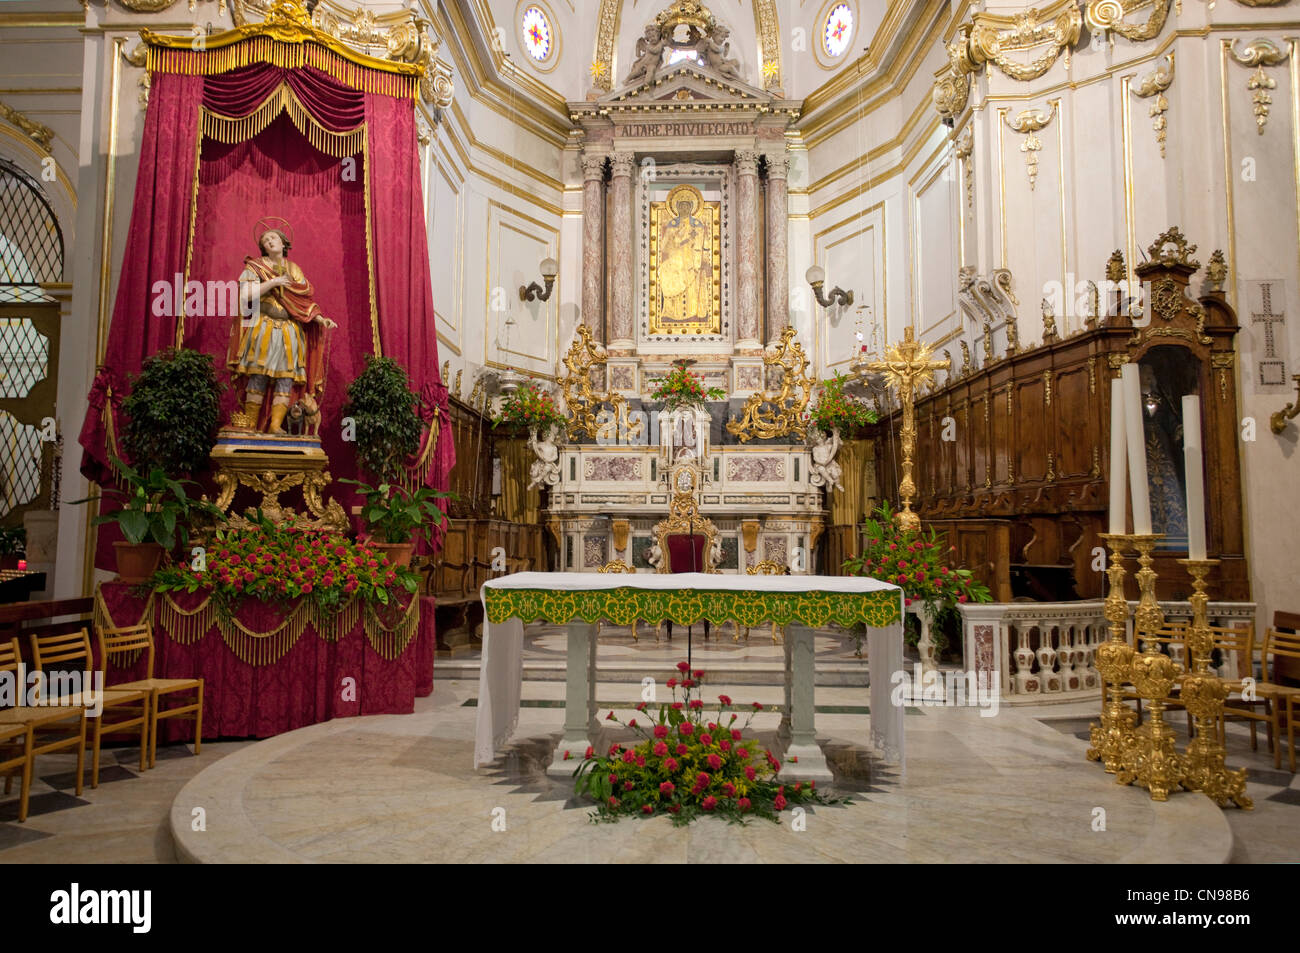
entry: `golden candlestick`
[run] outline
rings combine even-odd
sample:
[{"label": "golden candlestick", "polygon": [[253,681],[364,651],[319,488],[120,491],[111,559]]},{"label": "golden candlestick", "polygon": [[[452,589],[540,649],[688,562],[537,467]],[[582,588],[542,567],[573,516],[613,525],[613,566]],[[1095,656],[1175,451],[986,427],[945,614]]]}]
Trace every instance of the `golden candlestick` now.
[{"label": "golden candlestick", "polygon": [[1187,789],[1201,791],[1222,807],[1234,802],[1243,809],[1253,809],[1253,802],[1245,793],[1247,769],[1228,769],[1225,764],[1226,748],[1219,742],[1217,724],[1224,712],[1224,702],[1229,692],[1228,685],[1211,670],[1213,639],[1208,622],[1208,595],[1206,591],[1206,577],[1219,560],[1179,560],[1192,578],[1194,592],[1189,600],[1193,609],[1193,621],[1186,638],[1193,671],[1183,678],[1181,697],[1196,726],[1195,737],[1190,741],[1186,752],[1183,784]]},{"label": "golden candlestick", "polygon": [[905,329],[903,342],[893,346],[882,361],[875,361],[857,365],[854,369],[861,375],[883,373],[886,382],[898,391],[903,413],[903,421],[900,435],[903,455],[901,480],[899,490],[901,509],[895,516],[895,523],[904,531],[920,530],[920,517],[910,509],[917,488],[912,476],[917,432],[915,422],[915,394],[920,387],[933,382],[935,370],[949,370],[952,362],[929,360],[933,348],[916,341],[914,329],[910,326]]},{"label": "golden candlestick", "polygon": [[1125,752],[1131,748],[1137,713],[1122,699],[1122,689],[1128,677],[1134,653],[1126,638],[1127,604],[1124,594],[1124,553],[1132,545],[1133,536],[1125,534],[1102,534],[1101,538],[1110,552],[1109,589],[1105,605],[1105,617],[1109,624],[1110,639],[1097,647],[1096,666],[1106,684],[1100,722],[1090,725],[1090,746],[1087,752],[1087,760],[1102,760],[1107,773],[1116,773],[1122,768]]},{"label": "golden candlestick", "polygon": [[1137,783],[1149,790],[1152,800],[1166,801],[1169,793],[1179,787],[1185,774],[1183,758],[1176,750],[1174,734],[1163,718],[1167,699],[1180,673],[1178,665],[1168,656],[1160,652],[1156,636],[1164,623],[1164,615],[1155,596],[1156,573],[1152,567],[1152,550],[1164,534],[1134,535],[1133,542],[1138,552],[1140,569],[1136,575],[1141,594],[1134,616],[1135,634],[1142,638],[1143,651],[1134,657],[1131,666],[1131,680],[1138,694],[1149,703],[1150,716],[1148,723],[1136,729],[1117,781],[1122,784]]}]

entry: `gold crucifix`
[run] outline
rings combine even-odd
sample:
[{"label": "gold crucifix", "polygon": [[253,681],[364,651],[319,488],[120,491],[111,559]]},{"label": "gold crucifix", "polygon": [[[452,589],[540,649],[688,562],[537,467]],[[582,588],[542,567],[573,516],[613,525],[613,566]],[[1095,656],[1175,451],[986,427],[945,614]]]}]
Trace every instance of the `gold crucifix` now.
[{"label": "gold crucifix", "polygon": [[906,531],[920,530],[920,517],[910,509],[916,489],[912,474],[917,432],[914,411],[915,394],[922,385],[933,382],[935,370],[949,370],[951,365],[949,360],[933,361],[929,359],[933,348],[916,341],[913,327],[906,327],[903,342],[894,346],[887,352],[883,361],[875,361],[857,365],[856,369],[861,376],[881,372],[888,384],[897,390],[903,410],[903,423],[901,434],[903,457],[903,476],[898,490],[903,507],[895,516],[895,521],[900,528]]}]

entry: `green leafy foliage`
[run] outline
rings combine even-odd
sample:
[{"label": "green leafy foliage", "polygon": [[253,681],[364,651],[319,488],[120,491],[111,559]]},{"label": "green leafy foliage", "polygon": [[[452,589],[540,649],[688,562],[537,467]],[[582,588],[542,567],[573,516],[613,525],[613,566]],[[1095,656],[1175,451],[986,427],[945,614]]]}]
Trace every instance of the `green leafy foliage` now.
[{"label": "green leafy foliage", "polygon": [[172,477],[193,474],[205,468],[216,440],[220,419],[219,403],[222,387],[217,378],[212,356],[194,350],[170,348],[146,359],[139,375],[133,378],[130,392],[121,405],[126,422],[123,428],[123,446],[128,457],[138,465],[156,466]]},{"label": "green leafy foliage", "polygon": [[[123,488],[105,487],[105,496],[120,500],[121,508],[96,518],[95,524],[117,523],[127,541],[133,544],[150,542],[159,544],[169,551],[175,547],[178,537],[183,546],[188,544],[190,528],[197,517],[205,516],[217,520],[224,519],[223,515],[213,504],[187,495],[186,486],[197,486],[191,481],[171,479],[161,467],[155,466],[145,474],[116,457],[111,457],[112,462]],[[91,497],[71,502],[85,503],[100,497]]]},{"label": "green leafy foliage", "polygon": [[341,483],[355,485],[365,501],[361,514],[372,537],[379,537],[382,542],[396,544],[411,542],[417,534],[426,533],[428,525],[443,526],[444,516],[436,501],[452,497],[449,492],[419,486],[413,493],[400,486],[384,483],[374,487],[359,481],[342,478]]},{"label": "green leafy foliage", "polygon": [[[598,805],[591,818],[596,821],[614,821],[624,816],[668,815],[678,827],[710,813],[742,825],[751,817],[763,817],[776,823],[787,805],[844,803],[848,800],[828,799],[816,791],[815,783],[783,784],[777,777],[781,763],[753,737],[745,737],[754,714],[763,708],[756,702],[747,706],[748,716],[740,727],[730,697],[719,694],[717,720],[710,721],[700,694],[705,672],[691,670],[687,662],[677,664],[680,675],[666,681],[673,694],[673,703],[661,705],[657,716],[649,715],[645,701],[636,707],[648,719],[644,723],[634,717],[625,723],[610,710],[606,720],[633,729],[643,740],[632,745],[613,744],[606,755],[599,756],[589,747],[574,773],[576,794],[593,799]],[[677,688],[682,687],[682,700],[677,699]]]},{"label": "green leafy foliage", "polygon": [[524,383],[502,403],[499,413],[493,417],[493,428],[502,427],[509,430],[526,432],[534,428],[543,435],[552,428],[566,428],[568,418],[560,413],[551,395],[539,390],[532,381]]},{"label": "green leafy foliage", "polygon": [[688,371],[685,366],[678,364],[665,377],[652,379],[651,383],[656,385],[651,394],[652,400],[663,401],[667,410],[672,410],[684,407],[703,407],[706,401],[724,399],[727,393],[719,387],[705,387],[701,376]]},{"label": "green leafy foliage", "polygon": [[257,526],[246,529],[217,530],[200,564],[184,563],[160,568],[149,581],[155,591],[206,592],[223,616],[230,619],[244,600],[250,598],[285,608],[298,599],[310,599],[324,618],[333,615],[354,598],[385,606],[395,603],[401,590],[414,595],[418,588],[418,575],[407,568],[388,565],[386,555],[365,544],[352,542],[343,536],[326,532],[279,528],[258,514]]},{"label": "green leafy foliage", "polygon": [[343,416],[353,418],[356,430],[356,459],[361,468],[378,478],[381,483],[393,483],[400,473],[405,459],[416,453],[419,448],[423,425],[417,409],[422,403],[420,397],[410,390],[407,373],[395,360],[368,355],[365,370],[348,386],[348,403],[343,409]]},{"label": "green leafy foliage", "polygon": [[845,387],[851,380],[836,371],[833,377],[821,382],[818,401],[807,413],[807,419],[816,427],[828,432],[838,428],[843,436],[848,436],[861,428],[878,421],[878,414],[859,399],[845,393]]},{"label": "green leafy foliage", "polygon": [[865,524],[862,555],[844,560],[843,569],[846,574],[868,576],[900,586],[904,590],[906,606],[918,601],[931,624],[939,622],[945,614],[954,612],[956,605],[969,602],[984,603],[993,601],[989,588],[973,577],[971,571],[954,565],[953,558],[957,548],[948,545],[945,536],[932,529],[928,532],[902,531],[894,521],[891,506],[884,504]]},{"label": "green leafy foliage", "polygon": [[26,529],[22,526],[14,527],[0,527],[0,556],[12,557],[13,556],[25,556],[26,536]]}]

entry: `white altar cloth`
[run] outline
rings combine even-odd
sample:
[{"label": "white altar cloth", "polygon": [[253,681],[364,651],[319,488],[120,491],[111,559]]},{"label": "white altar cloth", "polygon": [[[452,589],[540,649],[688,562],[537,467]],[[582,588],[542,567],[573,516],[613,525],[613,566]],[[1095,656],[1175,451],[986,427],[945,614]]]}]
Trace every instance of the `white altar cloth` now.
[{"label": "white altar cloth", "polygon": [[[491,762],[517,726],[522,687],[523,622],[517,615],[493,624],[487,617],[488,589],[518,589],[563,592],[590,592],[619,589],[731,592],[864,594],[892,590],[898,594],[897,620],[885,627],[867,627],[867,641],[871,672],[870,697],[871,741],[879,756],[888,762],[904,762],[903,707],[892,705],[890,673],[903,670],[903,592],[898,587],[868,577],[795,575],[761,576],[691,573],[671,574],[622,574],[521,572],[487,581],[481,591],[484,614],[480,683],[476,719],[475,767]],[[566,695],[566,734],[556,749],[558,761],[567,749],[580,759],[590,733],[594,735],[595,625],[576,619],[549,621],[569,623],[568,684]],[[809,753],[813,728],[813,672],[812,631],[796,622],[787,626],[786,718],[794,721],[794,747],[801,751],[800,773],[817,776],[817,763],[825,766],[819,749]],[[570,774],[572,767],[565,765],[560,771]]]}]

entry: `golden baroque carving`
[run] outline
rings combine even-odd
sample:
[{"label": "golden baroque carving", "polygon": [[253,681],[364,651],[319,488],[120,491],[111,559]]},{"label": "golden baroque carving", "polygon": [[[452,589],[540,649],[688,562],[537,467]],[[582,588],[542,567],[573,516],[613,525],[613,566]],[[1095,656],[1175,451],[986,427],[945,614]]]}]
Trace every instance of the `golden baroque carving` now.
[{"label": "golden baroque carving", "polygon": [[1178,226],[1173,226],[1157,237],[1147,250],[1151,260],[1147,265],[1156,264],[1167,266],[1178,265],[1188,266],[1194,269],[1200,268],[1200,264],[1191,257],[1197,250],[1197,246],[1188,242]]},{"label": "golden baroque carving", "polygon": [[1268,120],[1272,101],[1270,92],[1276,88],[1276,81],[1265,73],[1264,67],[1280,65],[1289,57],[1289,51],[1282,49],[1270,39],[1260,38],[1250,42],[1239,53],[1234,42],[1229,49],[1230,55],[1239,64],[1255,70],[1247,84],[1247,88],[1252,94],[1253,111],[1257,121],[1257,132],[1262,135]]},{"label": "golden baroque carving", "polygon": [[596,49],[591,71],[593,86],[598,90],[607,91],[612,90],[613,58],[618,29],[622,0],[601,0],[598,16]]},{"label": "golden baroque carving", "polygon": [[1127,269],[1122,251],[1117,249],[1112,253],[1107,262],[1105,272],[1107,279],[1113,286],[1125,280],[1127,276]]},{"label": "golden baroque carving", "polygon": [[46,153],[50,151],[54,132],[47,126],[29,118],[19,111],[3,103],[0,103],[0,117],[17,127]]},{"label": "golden baroque carving", "polygon": [[[793,327],[787,326],[782,332],[779,345],[774,345],[775,349],[764,354],[764,367],[780,367],[783,371],[779,393],[772,396],[760,391],[751,394],[744,407],[744,416],[739,420],[733,417],[726,425],[728,432],[738,436],[742,443],[754,437],[762,439],[792,435],[803,441],[806,437],[806,424],[804,416],[815,382],[807,373],[810,362],[796,338],[797,333]],[[801,396],[795,399],[795,386],[801,388]],[[763,405],[770,405],[770,410],[762,410]]]},{"label": "golden baroque carving", "polygon": [[[1085,19],[1091,29],[1114,32],[1132,41],[1138,42],[1153,39],[1160,33],[1168,17],[1169,0],[1157,0],[1154,4],[1149,0],[1089,0],[1085,10]],[[1151,12],[1147,19],[1140,23],[1130,23],[1125,18],[1130,14],[1145,7],[1151,7]]]},{"label": "golden baroque carving", "polygon": [[972,159],[974,141],[973,128],[968,125],[956,142],[956,155],[963,165],[966,195],[968,208],[974,210],[974,172]]},{"label": "golden baroque carving", "polygon": [[1149,109],[1162,159],[1166,154],[1167,119],[1165,115],[1169,107],[1168,99],[1164,94],[1173,82],[1175,66],[1172,52],[1165,57],[1168,64],[1167,68],[1159,68],[1143,77],[1131,88],[1135,96],[1146,99],[1155,96],[1155,101]]},{"label": "golden baroque carving", "polygon": [[[974,14],[966,48],[957,52],[958,59],[964,68],[977,68],[985,63],[991,63],[1012,79],[1027,81],[1044,75],[1063,54],[1065,67],[1069,69],[1071,47],[1079,40],[1083,19],[1076,2],[1058,3],[1059,12],[1043,12],[1033,9],[1008,17],[984,12]],[[1015,54],[1027,54],[1044,47],[1044,51],[1028,61],[1018,58]]]},{"label": "golden baroque carving", "polygon": [[969,75],[951,67],[935,81],[932,91],[932,102],[936,111],[942,118],[955,120],[965,108],[968,102],[971,82]]},{"label": "golden baroque carving", "polygon": [[420,83],[421,96],[424,101],[440,109],[448,109],[454,97],[454,85],[451,78],[453,69],[438,57],[439,43],[428,31],[429,21],[411,15],[412,19],[396,25],[388,32],[386,41],[388,59],[419,65],[424,71]]},{"label": "golden baroque carving", "polygon": [[770,91],[782,88],[782,65],[781,40],[778,15],[775,0],[755,0],[754,7],[761,47],[763,88]]},{"label": "golden baroque carving", "polygon": [[1051,112],[1045,115],[1039,110],[1027,109],[1018,114],[1014,120],[1004,115],[1004,120],[1009,128],[1026,136],[1020,147],[1020,151],[1026,155],[1026,164],[1031,190],[1035,187],[1038,173],[1038,154],[1042,149],[1043,143],[1036,133],[1046,128],[1051,122],[1057,112],[1057,102],[1051,103]]},{"label": "golden baroque carving", "polygon": [[1223,251],[1217,248],[1213,253],[1206,267],[1206,290],[1211,293],[1223,291],[1228,277],[1228,268]]},{"label": "golden baroque carving", "polygon": [[628,420],[628,407],[625,396],[613,390],[602,396],[594,391],[591,378],[591,370],[606,363],[603,347],[592,340],[592,331],[586,324],[577,326],[574,340],[564,362],[569,375],[559,380],[570,415],[567,430],[570,440],[576,439],[584,432],[595,440],[603,429],[596,419],[601,406],[608,404],[615,416],[614,423],[630,437],[640,435],[642,425],[639,421],[634,424]]},{"label": "golden baroque carving", "polygon": [[155,13],[164,11],[173,5],[177,0],[118,0],[119,5],[132,12],[141,13]]}]

